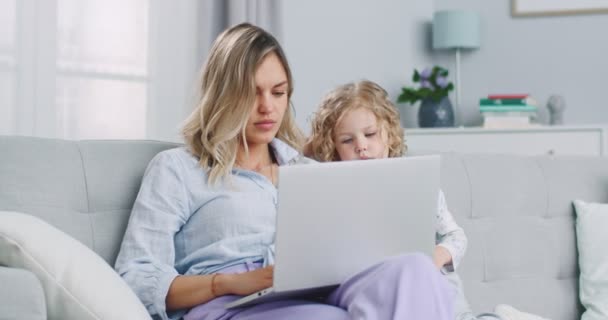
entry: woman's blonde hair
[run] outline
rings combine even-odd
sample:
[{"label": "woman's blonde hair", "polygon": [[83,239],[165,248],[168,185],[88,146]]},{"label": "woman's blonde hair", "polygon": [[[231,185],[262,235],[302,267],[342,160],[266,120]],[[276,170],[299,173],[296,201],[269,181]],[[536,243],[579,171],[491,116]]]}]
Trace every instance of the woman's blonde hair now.
[{"label": "woman's blonde hair", "polygon": [[244,144],[246,152],[248,152],[245,129],[252,107],[256,102],[256,93],[255,72],[264,59],[270,54],[275,53],[285,69],[288,84],[287,95],[289,104],[276,136],[299,151],[304,137],[295,122],[290,100],[293,90],[292,75],[285,55],[277,40],[269,33],[262,29],[247,23],[241,23],[222,32],[215,41],[204,66],[200,83],[200,95],[195,109],[187,119],[182,131],[188,150],[200,159],[200,165],[208,172],[209,182],[213,184],[230,174],[235,162],[238,148],[240,143]]},{"label": "woman's blonde hair", "polygon": [[361,108],[371,111],[377,118],[380,128],[387,134],[388,140],[389,157],[398,157],[403,155],[407,149],[404,143],[404,131],[400,124],[399,113],[395,106],[388,98],[387,92],[377,84],[371,81],[365,80],[359,82],[342,85],[327,94],[322,101],[312,119],[312,134],[306,146],[306,155],[318,161],[336,161],[340,160],[334,141],[334,131],[338,123],[348,111]]}]

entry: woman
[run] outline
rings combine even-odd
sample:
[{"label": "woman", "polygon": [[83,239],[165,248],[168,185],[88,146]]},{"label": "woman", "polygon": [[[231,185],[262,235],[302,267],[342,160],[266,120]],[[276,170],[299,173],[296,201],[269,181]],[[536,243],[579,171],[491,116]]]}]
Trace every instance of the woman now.
[{"label": "woman", "polygon": [[421,255],[402,256],[391,259],[365,270],[344,282],[323,301],[285,300],[244,308],[225,310],[224,304],[272,285],[273,246],[277,196],[276,185],[278,166],[308,162],[299,152],[302,139],[289,106],[293,85],[290,69],[282,49],[274,37],[260,28],[247,24],[240,24],[225,31],[216,39],[204,68],[201,85],[202,95],[197,107],[189,118],[183,130],[187,147],[161,152],[148,164],[115,267],[140,298],[152,315],[164,319],[246,319],[448,319],[452,312],[451,289],[429,259]]}]

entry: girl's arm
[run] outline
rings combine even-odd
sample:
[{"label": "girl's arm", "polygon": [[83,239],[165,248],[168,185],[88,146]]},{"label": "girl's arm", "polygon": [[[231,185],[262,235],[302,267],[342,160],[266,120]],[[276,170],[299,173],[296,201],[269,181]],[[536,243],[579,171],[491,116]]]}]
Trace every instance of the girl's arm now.
[{"label": "girl's arm", "polygon": [[440,190],[438,200],[438,208],[436,224],[437,246],[435,250],[433,259],[437,266],[444,269],[447,272],[453,272],[458,266],[466,251],[468,241],[463,229],[456,223],[452,215],[448,210],[443,191]]}]

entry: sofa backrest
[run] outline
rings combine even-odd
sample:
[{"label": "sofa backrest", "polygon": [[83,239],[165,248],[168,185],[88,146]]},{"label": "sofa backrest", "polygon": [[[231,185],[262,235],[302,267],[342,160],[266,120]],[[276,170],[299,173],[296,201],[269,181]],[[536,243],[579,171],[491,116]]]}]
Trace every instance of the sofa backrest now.
[{"label": "sofa backrest", "polygon": [[[504,303],[556,320],[580,318],[581,308],[578,302],[578,271],[572,199],[600,202],[608,202],[608,159],[599,157],[551,156],[528,157],[508,155],[468,155],[448,153],[442,155],[441,183],[451,212],[467,234],[469,241],[468,251],[459,270],[464,282],[465,292],[475,311],[490,311],[495,304]],[[42,218],[90,247],[112,265],[119,249],[132,205],[138,192],[144,170],[153,156],[162,150],[173,148],[176,144],[152,141],[72,141],[22,137],[0,136],[0,209],[25,212]]]},{"label": "sofa backrest", "polygon": [[582,312],[578,297],[578,270],[575,228],[575,216],[572,201],[576,199],[604,203],[608,201],[608,158],[565,156],[548,156],[528,157],[508,155],[468,155],[442,154],[441,182],[449,208],[468,236],[468,251],[458,272],[463,279],[465,292],[475,312],[490,311],[497,304],[503,303],[556,320],[564,319],[579,319]]},{"label": "sofa backrest", "polygon": [[113,266],[144,171],[149,161],[160,151],[175,147],[177,144],[154,141],[72,141],[26,137],[0,136],[0,210],[23,212],[37,216],[62,230],[91,248]]}]

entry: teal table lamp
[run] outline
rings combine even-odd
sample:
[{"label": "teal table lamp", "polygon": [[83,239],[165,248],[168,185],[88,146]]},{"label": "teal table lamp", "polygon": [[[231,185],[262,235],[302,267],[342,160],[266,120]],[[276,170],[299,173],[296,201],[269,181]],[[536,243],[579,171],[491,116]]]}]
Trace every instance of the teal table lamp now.
[{"label": "teal table lamp", "polygon": [[456,49],[456,77],[455,81],[456,101],[456,106],[460,107],[460,49],[475,49],[480,47],[480,17],[476,12],[457,10],[446,10],[440,11],[434,13],[432,30],[433,40],[433,49]]}]

